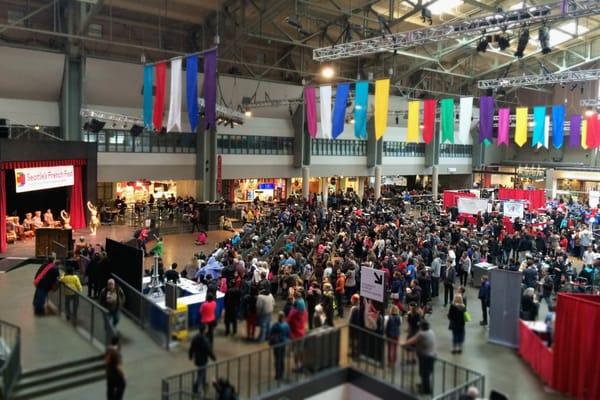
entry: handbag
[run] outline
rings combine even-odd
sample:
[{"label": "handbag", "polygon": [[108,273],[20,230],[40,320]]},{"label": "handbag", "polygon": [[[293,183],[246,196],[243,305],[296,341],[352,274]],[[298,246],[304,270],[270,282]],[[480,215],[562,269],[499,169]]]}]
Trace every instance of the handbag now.
[{"label": "handbag", "polygon": [[467,311],[465,311],[464,314],[464,318],[465,322],[469,322],[473,319],[472,318],[471,314]]}]

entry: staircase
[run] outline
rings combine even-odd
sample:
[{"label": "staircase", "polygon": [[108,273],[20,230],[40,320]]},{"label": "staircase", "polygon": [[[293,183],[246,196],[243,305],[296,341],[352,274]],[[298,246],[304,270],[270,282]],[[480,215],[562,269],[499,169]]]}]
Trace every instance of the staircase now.
[{"label": "staircase", "polygon": [[64,363],[25,372],[21,376],[10,399],[17,400],[33,399],[95,382],[100,381],[105,379],[105,368],[103,355],[91,357]]}]

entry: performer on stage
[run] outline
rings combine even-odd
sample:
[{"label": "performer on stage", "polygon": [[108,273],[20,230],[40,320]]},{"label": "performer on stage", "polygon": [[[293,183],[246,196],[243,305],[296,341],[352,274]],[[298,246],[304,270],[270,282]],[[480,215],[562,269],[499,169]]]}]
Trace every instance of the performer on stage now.
[{"label": "performer on stage", "polygon": [[63,209],[64,210],[61,210],[60,214],[63,221],[63,228],[66,229],[72,229],[72,228],[70,224],[70,214]]},{"label": "performer on stage", "polygon": [[35,229],[43,228],[44,224],[41,217],[41,211],[35,211],[35,215],[33,218],[33,225]]},{"label": "performer on stage", "polygon": [[51,209],[47,209],[47,210],[44,215],[44,221],[47,226],[50,227],[54,228],[55,227],[60,227],[61,223],[59,221],[55,221],[53,217],[53,215]]},{"label": "performer on stage", "polygon": [[32,213],[26,213],[25,219],[23,221],[23,226],[26,232],[27,231],[33,231],[35,228],[34,222],[33,220]]},{"label": "performer on stage", "polygon": [[89,201],[87,203],[88,210],[90,211],[91,215],[90,222],[89,226],[90,226],[91,235],[96,235],[97,229],[100,225],[100,221],[97,216],[98,212],[96,207]]}]

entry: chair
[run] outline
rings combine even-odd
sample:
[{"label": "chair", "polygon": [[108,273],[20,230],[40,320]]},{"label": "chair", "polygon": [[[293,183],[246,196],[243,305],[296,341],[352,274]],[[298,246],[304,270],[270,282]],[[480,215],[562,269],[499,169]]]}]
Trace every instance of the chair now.
[{"label": "chair", "polygon": [[17,234],[15,230],[14,224],[11,222],[7,221],[6,224],[6,239],[7,243],[11,244],[15,242],[17,239]]}]

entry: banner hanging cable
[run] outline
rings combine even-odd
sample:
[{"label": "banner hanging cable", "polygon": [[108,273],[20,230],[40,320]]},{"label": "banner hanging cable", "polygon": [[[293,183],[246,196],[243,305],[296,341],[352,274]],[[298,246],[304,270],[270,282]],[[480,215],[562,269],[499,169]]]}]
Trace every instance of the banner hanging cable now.
[{"label": "banner hanging cable", "polygon": [[217,46],[197,52],[187,54],[173,57],[156,61],[147,63],[144,63],[144,66],[151,66],[162,63],[170,62],[177,59],[184,59],[188,57],[195,56],[201,56],[209,52],[214,51],[218,49],[218,46]]}]

